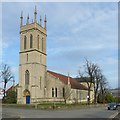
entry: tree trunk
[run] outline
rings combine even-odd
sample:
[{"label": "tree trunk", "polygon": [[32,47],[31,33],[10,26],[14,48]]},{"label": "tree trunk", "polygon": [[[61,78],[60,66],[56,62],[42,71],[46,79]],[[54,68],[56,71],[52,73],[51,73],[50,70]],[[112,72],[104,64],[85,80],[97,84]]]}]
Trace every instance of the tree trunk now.
[{"label": "tree trunk", "polygon": [[97,102],[97,92],[95,90],[94,95],[94,104],[98,103]]},{"label": "tree trunk", "polygon": [[66,99],[64,99],[65,105],[66,103]]},{"label": "tree trunk", "polygon": [[7,83],[5,81],[4,88],[4,95],[3,100],[5,98],[6,86]]},{"label": "tree trunk", "polygon": [[90,88],[88,91],[88,97],[87,100],[89,106],[90,103]]}]

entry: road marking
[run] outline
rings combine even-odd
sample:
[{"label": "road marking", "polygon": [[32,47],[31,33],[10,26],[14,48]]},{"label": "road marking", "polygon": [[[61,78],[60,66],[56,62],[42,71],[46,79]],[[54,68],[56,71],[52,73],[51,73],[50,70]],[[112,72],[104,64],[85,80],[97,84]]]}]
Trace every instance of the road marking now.
[{"label": "road marking", "polygon": [[117,112],[113,114],[108,118],[115,118],[116,115],[117,117],[118,113],[119,112]]}]

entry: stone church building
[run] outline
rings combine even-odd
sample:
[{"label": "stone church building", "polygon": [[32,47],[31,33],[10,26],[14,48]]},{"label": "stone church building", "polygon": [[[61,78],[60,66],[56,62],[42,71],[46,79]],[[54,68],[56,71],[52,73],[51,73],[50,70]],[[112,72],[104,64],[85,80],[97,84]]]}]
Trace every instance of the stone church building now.
[{"label": "stone church building", "polygon": [[47,34],[46,25],[47,21],[45,15],[44,22],[44,26],[42,26],[42,19],[40,16],[40,20],[41,21],[37,22],[37,11],[35,6],[34,15],[34,22],[33,20],[31,24],[29,21],[29,16],[27,17],[27,21],[25,25],[23,25],[23,16],[21,12],[20,23],[20,50],[19,54],[20,58],[19,69],[19,85],[17,91],[17,103],[20,104],[30,104],[44,102],[54,102],[52,101],[61,102],[73,103],[76,102],[87,102],[87,88],[85,85],[81,84],[76,80],[69,76],[70,75],[66,76],[49,70],[47,70],[46,59],[47,61],[46,46],[46,42]]}]

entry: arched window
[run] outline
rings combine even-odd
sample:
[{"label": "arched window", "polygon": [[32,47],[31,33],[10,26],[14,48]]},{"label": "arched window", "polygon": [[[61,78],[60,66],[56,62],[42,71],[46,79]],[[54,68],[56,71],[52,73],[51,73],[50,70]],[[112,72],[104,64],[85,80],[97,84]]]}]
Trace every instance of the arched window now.
[{"label": "arched window", "polygon": [[55,88],[55,95],[57,98],[57,88]]},{"label": "arched window", "polygon": [[24,49],[26,49],[27,39],[26,35],[25,37],[24,35]]},{"label": "arched window", "polygon": [[30,38],[30,48],[34,47],[33,46],[33,35],[31,33]]},{"label": "arched window", "polygon": [[25,85],[29,85],[29,71],[27,69],[25,72]]},{"label": "arched window", "polygon": [[37,47],[39,50],[39,34],[37,37]]},{"label": "arched window", "polygon": [[63,97],[65,97],[65,88],[63,88]]},{"label": "arched window", "polygon": [[54,88],[52,88],[52,97],[54,97]]}]

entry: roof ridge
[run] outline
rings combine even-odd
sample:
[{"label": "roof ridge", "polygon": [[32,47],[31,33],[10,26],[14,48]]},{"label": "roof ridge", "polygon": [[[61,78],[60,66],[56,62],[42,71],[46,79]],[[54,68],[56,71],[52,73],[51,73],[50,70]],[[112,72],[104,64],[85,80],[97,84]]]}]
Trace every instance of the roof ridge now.
[{"label": "roof ridge", "polygon": [[[46,71],[50,72],[60,75],[67,77],[68,77],[68,76],[57,72],[48,70]],[[69,76],[69,77],[73,79],[73,78]]]}]

